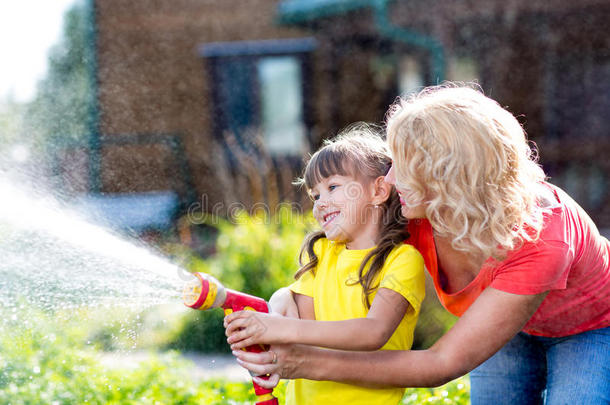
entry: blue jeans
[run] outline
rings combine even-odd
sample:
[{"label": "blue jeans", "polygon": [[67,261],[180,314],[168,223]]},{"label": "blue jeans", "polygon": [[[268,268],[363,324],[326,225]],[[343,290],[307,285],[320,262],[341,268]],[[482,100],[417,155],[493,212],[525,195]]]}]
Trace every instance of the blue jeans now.
[{"label": "blue jeans", "polygon": [[471,372],[471,405],[538,405],[542,404],[551,405],[569,404],[588,405],[610,404],[610,328],[602,328],[567,337],[555,338],[537,337],[521,332],[510,341],[496,354]]}]

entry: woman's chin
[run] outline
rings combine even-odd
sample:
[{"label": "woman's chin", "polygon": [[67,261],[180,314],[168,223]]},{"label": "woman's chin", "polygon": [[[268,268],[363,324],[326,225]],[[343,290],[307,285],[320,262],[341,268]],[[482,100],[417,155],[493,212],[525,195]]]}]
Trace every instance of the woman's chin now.
[{"label": "woman's chin", "polygon": [[401,215],[407,219],[421,219],[426,218],[425,209],[422,207],[415,207],[411,208],[405,205],[401,205]]},{"label": "woman's chin", "polygon": [[408,219],[412,219],[411,214],[412,214],[410,209],[405,205],[401,205],[401,213],[404,217]]}]

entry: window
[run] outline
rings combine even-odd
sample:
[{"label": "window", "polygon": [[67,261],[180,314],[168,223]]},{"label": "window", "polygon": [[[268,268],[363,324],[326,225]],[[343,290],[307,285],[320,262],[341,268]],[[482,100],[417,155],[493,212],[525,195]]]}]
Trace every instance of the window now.
[{"label": "window", "polygon": [[478,69],[477,64],[474,59],[467,57],[454,57],[450,59],[448,65],[448,79],[452,81],[463,82],[480,82]]},{"label": "window", "polygon": [[258,64],[258,75],[261,91],[261,128],[268,151],[272,154],[299,154],[305,149],[305,127],[303,118],[302,74],[300,65],[296,57],[283,56],[262,58]]},{"label": "window", "polygon": [[230,42],[207,44],[201,47],[201,54],[206,59],[212,91],[212,110],[214,114],[214,132],[221,138],[227,131],[236,137],[240,144],[246,148],[253,134],[261,135],[268,153],[274,156],[302,156],[308,145],[307,135],[308,129],[307,89],[309,65],[309,56],[315,45],[314,39],[300,39]]},{"label": "window", "polygon": [[420,91],[424,86],[424,76],[421,64],[417,58],[409,56],[401,58],[399,63],[398,80],[399,94],[404,97],[414,92]]}]

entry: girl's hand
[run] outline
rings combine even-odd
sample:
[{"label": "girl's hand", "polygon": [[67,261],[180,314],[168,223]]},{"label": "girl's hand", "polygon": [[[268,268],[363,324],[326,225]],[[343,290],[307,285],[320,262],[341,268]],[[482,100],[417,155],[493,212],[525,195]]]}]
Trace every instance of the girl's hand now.
[{"label": "girl's hand", "polygon": [[232,350],[238,350],[256,344],[286,343],[290,341],[290,333],[291,329],[288,324],[290,319],[282,316],[251,311],[239,311],[226,316],[224,322],[225,332],[228,337],[227,341],[231,346]]}]

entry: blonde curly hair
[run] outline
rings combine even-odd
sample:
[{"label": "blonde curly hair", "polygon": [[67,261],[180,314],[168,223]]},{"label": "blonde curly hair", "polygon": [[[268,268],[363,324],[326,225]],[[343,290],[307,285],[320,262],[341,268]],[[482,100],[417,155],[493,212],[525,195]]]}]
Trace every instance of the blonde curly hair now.
[{"label": "blonde curly hair", "polygon": [[529,146],[523,129],[515,117],[472,85],[467,86],[449,83],[438,86],[428,87],[406,99],[400,99],[392,105],[387,116],[387,136],[394,163],[398,190],[404,190],[408,205],[424,205],[427,217],[438,235],[452,238],[452,248],[463,251],[478,252],[487,257],[503,258],[507,251],[519,247],[523,242],[537,240],[543,225],[543,215],[547,210],[538,203],[537,194],[546,175],[537,163],[536,153]]}]

